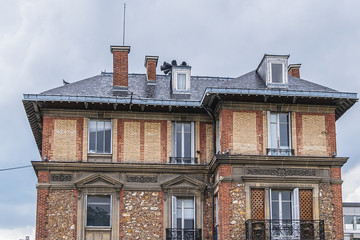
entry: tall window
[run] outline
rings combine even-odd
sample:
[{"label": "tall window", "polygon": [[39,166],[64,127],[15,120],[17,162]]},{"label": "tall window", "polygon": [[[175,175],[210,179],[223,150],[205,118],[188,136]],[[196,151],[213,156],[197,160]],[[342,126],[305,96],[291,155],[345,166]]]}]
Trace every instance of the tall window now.
[{"label": "tall window", "polygon": [[175,163],[186,163],[190,164],[192,163],[196,163],[195,155],[194,150],[195,152],[194,145],[194,123],[192,122],[174,122],[172,132],[173,130],[172,142],[173,146],[172,147],[172,162]]},{"label": "tall window", "polygon": [[89,152],[92,153],[111,153],[111,148],[112,128],[112,123],[109,119],[108,121],[104,120],[89,120]]},{"label": "tall window", "polygon": [[289,113],[270,113],[268,114],[269,120],[269,134],[268,143],[269,147],[268,152],[269,155],[292,155],[291,151],[290,130],[290,117]]},{"label": "tall window", "polygon": [[297,235],[298,233],[296,225],[298,225],[299,215],[299,192],[298,187],[292,191],[284,190],[271,190],[270,193],[271,215],[272,235],[280,237],[291,236]]},{"label": "tall window", "polygon": [[91,195],[87,195],[86,222],[86,226],[91,227],[110,227],[111,225],[111,196],[103,196]]},{"label": "tall window", "polygon": [[172,196],[172,233],[173,231],[172,237],[176,236],[177,237],[172,239],[194,239],[195,233],[195,197],[187,198],[178,197]]}]

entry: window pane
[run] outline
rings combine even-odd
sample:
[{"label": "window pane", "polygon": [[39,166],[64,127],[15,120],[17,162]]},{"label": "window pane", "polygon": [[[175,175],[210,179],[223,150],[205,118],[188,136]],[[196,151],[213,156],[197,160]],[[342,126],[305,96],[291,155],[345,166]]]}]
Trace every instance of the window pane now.
[{"label": "window pane", "polygon": [[288,114],[279,114],[279,121],[282,123],[288,123],[289,122],[288,119]]},{"label": "window pane", "polygon": [[282,196],[282,201],[290,201],[291,199],[291,192],[287,191],[283,191],[285,192],[281,192]]},{"label": "window pane", "polygon": [[278,148],[278,145],[277,140],[278,142],[277,133],[277,124],[275,123],[271,123],[270,127],[271,143],[271,148]]},{"label": "window pane", "polygon": [[88,196],[87,201],[88,201],[87,206],[87,226],[110,226],[110,196]]},{"label": "window pane", "polygon": [[277,220],[275,219],[279,219],[279,202],[277,202],[273,201],[272,204],[272,219]]},{"label": "window pane", "polygon": [[176,124],[176,157],[182,157],[182,125],[180,124]]},{"label": "window pane", "polygon": [[177,74],[177,90],[186,90],[186,74]]},{"label": "window pane", "polygon": [[279,191],[272,191],[271,196],[272,194],[272,200],[279,200]]},{"label": "window pane", "polygon": [[282,122],[280,125],[280,146],[285,147],[289,147],[289,128],[288,124],[283,124]]},{"label": "window pane", "polygon": [[352,216],[345,216],[344,219],[345,229],[348,230],[353,230],[354,228],[354,217]]},{"label": "window pane", "polygon": [[185,217],[184,222],[184,228],[194,228],[194,219],[193,218],[189,219],[186,219]]},{"label": "window pane", "polygon": [[184,133],[184,157],[191,157],[191,134],[189,133]]},{"label": "window pane", "polygon": [[280,219],[291,219],[291,203],[289,202],[282,202],[282,218]]},{"label": "window pane", "polygon": [[275,83],[283,83],[283,77],[282,68],[282,64],[273,64],[275,63],[271,64],[272,68],[271,71],[272,69],[272,82]]},{"label": "window pane", "polygon": [[97,152],[101,153],[104,152],[104,122],[98,122],[97,125]]},{"label": "window pane", "polygon": [[106,121],[105,124],[105,153],[111,153],[111,131],[112,127],[111,126],[112,122],[110,121]]},{"label": "window pane", "polygon": [[96,150],[96,122],[94,121],[90,121],[89,124],[89,152],[95,152]]}]

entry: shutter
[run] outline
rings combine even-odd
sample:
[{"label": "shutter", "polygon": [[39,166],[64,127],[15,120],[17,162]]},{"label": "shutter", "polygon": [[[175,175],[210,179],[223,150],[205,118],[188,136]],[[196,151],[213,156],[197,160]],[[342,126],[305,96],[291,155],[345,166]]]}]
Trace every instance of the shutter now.
[{"label": "shutter", "polygon": [[270,111],[267,111],[267,120],[268,134],[267,138],[268,140],[268,144],[267,148],[272,148],[271,143],[271,122],[270,124],[271,120],[270,122],[271,116]]},{"label": "shutter", "polygon": [[172,220],[171,218],[172,222],[172,228],[177,228],[177,221],[176,223],[177,219],[177,198],[174,196],[172,196]]},{"label": "shutter", "polygon": [[297,188],[295,188],[292,193],[292,219],[297,220],[301,219],[300,218],[299,213],[299,189]]},{"label": "shutter", "polygon": [[176,133],[175,125],[176,123],[175,122],[171,122],[171,156],[174,157],[176,156],[176,140],[175,131]]},{"label": "shutter", "polygon": [[196,229],[196,198],[194,195],[194,229]]},{"label": "shutter", "polygon": [[270,201],[270,219],[272,219],[272,191],[270,187],[269,191]]}]

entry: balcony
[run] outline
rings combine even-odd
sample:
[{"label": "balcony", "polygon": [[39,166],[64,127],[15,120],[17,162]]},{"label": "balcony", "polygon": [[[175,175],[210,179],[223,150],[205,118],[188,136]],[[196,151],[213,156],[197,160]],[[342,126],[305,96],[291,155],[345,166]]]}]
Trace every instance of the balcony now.
[{"label": "balcony", "polygon": [[293,156],[294,154],[294,149],[289,149],[273,148],[268,148],[266,149],[267,151],[267,155],[274,156]]},{"label": "balcony", "polygon": [[175,164],[197,164],[198,162],[197,158],[191,157],[170,157],[170,163]]},{"label": "balcony", "polygon": [[202,238],[202,229],[181,228],[180,228],[167,228],[166,231],[166,240],[201,240]]},{"label": "balcony", "polygon": [[245,225],[246,229],[246,240],[310,240],[325,240],[324,220],[264,220],[259,220],[251,219],[246,221]]}]

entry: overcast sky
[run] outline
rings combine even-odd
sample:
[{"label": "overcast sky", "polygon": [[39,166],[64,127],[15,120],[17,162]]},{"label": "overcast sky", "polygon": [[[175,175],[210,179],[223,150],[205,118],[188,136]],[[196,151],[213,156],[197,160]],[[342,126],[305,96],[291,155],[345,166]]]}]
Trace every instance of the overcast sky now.
[{"label": "overcast sky", "polygon": [[[243,1],[239,0],[128,0],[126,11],[126,36],[125,45],[131,45],[129,60],[129,72],[144,73],[144,55],[159,55],[158,73],[162,61],[185,61],[192,66],[192,75],[200,75],[236,77],[256,69],[264,53],[275,54],[290,54],[289,63],[301,63],[301,77],[308,80],[345,92],[360,92],[359,54],[360,50],[360,0],[325,0],[321,1],[307,0],[296,1],[254,0]],[[112,56],[108,46],[122,44],[123,0],[32,0],[0,0],[0,106],[1,112],[0,137],[0,169],[29,165],[31,161],[41,160],[21,102],[23,93],[37,93],[62,85],[62,79],[72,82],[96,75],[105,70],[112,71]],[[36,177],[31,167],[12,171],[0,171],[0,237],[4,240],[23,239],[27,235],[34,236],[36,204]],[[343,201],[360,201],[360,152],[359,143],[360,129],[359,125],[360,107],[358,103],[337,122],[337,136],[338,156],[351,157],[343,168]]]}]

